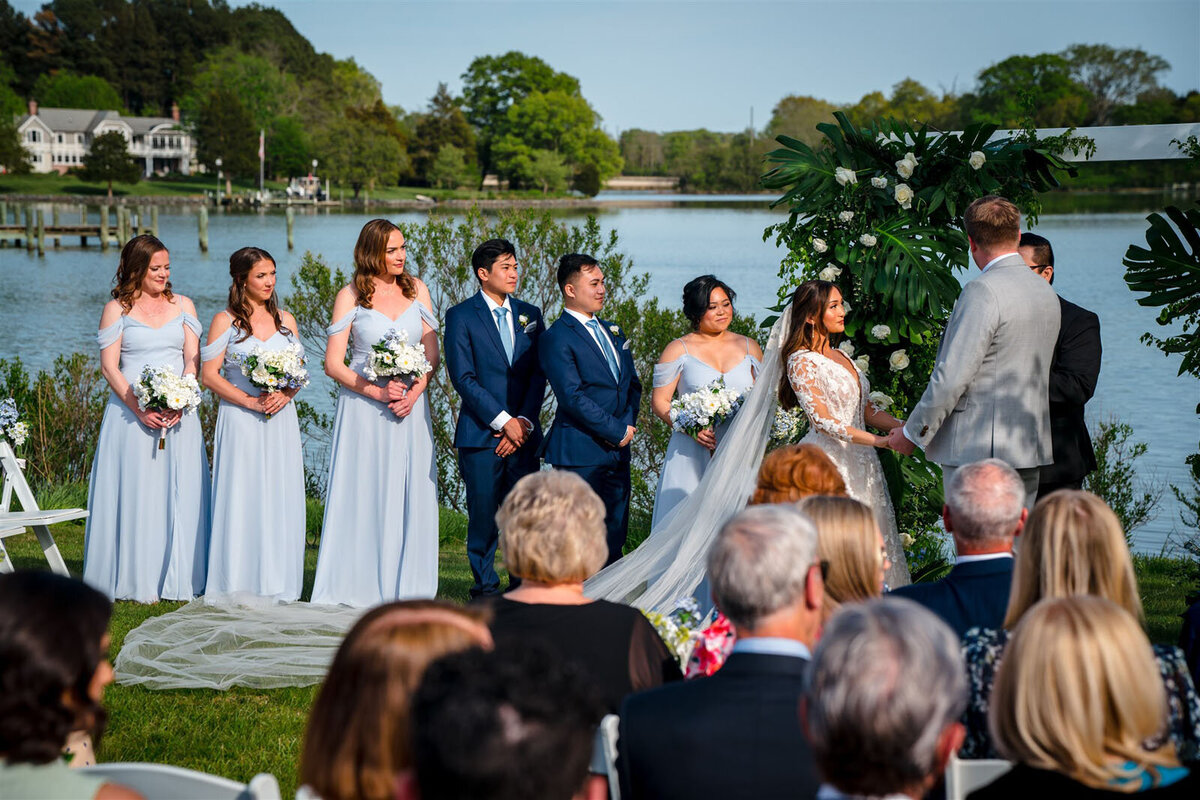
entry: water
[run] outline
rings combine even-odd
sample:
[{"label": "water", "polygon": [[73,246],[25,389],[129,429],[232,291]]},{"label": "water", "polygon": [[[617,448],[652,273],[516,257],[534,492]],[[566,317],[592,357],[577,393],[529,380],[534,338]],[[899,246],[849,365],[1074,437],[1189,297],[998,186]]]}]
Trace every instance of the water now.
[{"label": "water", "polygon": [[[1149,452],[1138,462],[1140,478],[1165,488],[1167,482],[1185,486],[1188,477],[1183,458],[1197,449],[1200,423],[1194,412],[1200,393],[1196,380],[1177,376],[1178,358],[1169,359],[1137,340],[1144,331],[1158,331],[1155,309],[1139,306],[1123,281],[1122,256],[1130,243],[1144,243],[1144,214],[1044,215],[1036,229],[1054,243],[1057,263],[1055,288],[1069,299],[1100,314],[1102,328],[1103,366],[1095,399],[1087,406],[1090,424],[1113,415],[1134,425],[1135,439],[1149,444]],[[775,302],[780,254],[772,241],[762,242],[762,229],[782,219],[761,196],[601,195],[612,203],[599,211],[601,226],[618,230],[621,249],[633,258],[635,269],[650,273],[650,291],[668,305],[677,305],[683,284],[696,275],[713,272],[737,290],[739,309],[760,316]],[[59,353],[96,350],[94,335],[118,259],[115,248],[104,254],[96,246],[48,251],[44,259],[16,249],[0,249],[0,359],[19,355],[31,369],[47,368]],[[278,259],[280,294],[284,294],[305,250],[323,254],[331,265],[351,266],[353,245],[361,225],[374,214],[322,212],[296,215],[294,252],[288,252],[283,214],[213,214],[210,224],[210,253],[199,252],[195,210],[160,209],[160,236],[171,249],[172,279],[177,291],[192,298],[204,326],[224,305],[228,283],[228,253],[249,243],[266,248]],[[1179,524],[1177,504],[1168,489],[1163,495],[1157,518],[1135,532],[1135,544],[1140,551],[1158,553]],[[423,211],[388,214],[395,221],[421,222]],[[567,210],[560,213],[566,221],[581,220],[585,213]]]}]

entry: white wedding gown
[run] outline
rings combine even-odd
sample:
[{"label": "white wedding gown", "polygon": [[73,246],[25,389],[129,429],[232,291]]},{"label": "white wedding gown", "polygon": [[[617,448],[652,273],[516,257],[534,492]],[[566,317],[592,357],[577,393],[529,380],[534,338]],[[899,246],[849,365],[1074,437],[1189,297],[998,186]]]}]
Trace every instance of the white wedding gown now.
[{"label": "white wedding gown", "polygon": [[790,355],[787,362],[789,382],[810,423],[810,429],[800,443],[817,445],[827,454],[839,470],[850,496],[872,508],[884,539],[891,565],[885,578],[891,589],[911,583],[903,547],[900,541],[895,515],[879,460],[874,447],[852,444],[847,428],[866,429],[865,414],[868,404],[874,412],[879,410],[869,400],[870,387],[866,376],[854,365],[855,374],[836,361],[813,351],[801,350]]}]

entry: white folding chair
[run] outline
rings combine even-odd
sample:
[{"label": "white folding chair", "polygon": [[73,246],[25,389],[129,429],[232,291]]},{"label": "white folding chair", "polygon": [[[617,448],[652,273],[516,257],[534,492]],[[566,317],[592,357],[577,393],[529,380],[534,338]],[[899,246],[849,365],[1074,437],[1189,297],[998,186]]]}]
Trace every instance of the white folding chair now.
[{"label": "white folding chair", "polygon": [[[3,487],[0,496],[0,572],[13,572],[13,567],[3,542],[4,538],[22,533],[29,527],[34,530],[52,571],[62,575],[70,575],[48,526],[54,524],[84,518],[89,514],[86,509],[70,509],[48,510],[40,509],[24,476],[25,459],[18,459],[7,441],[0,440],[0,471],[3,475]],[[12,499],[14,492],[23,510],[18,512],[10,511]]]},{"label": "white folding chair", "polygon": [[146,763],[105,763],[81,768],[79,772],[101,778],[112,783],[122,785],[137,791],[147,800],[281,800],[281,793],[275,777],[269,773],[259,773],[246,784],[225,778],[175,766]]},{"label": "white folding chair", "polygon": [[987,785],[1013,768],[1013,763],[1000,759],[959,759],[955,754],[947,765],[945,776],[946,796],[947,800],[964,800],[973,791]]},{"label": "white folding chair", "polygon": [[604,763],[608,779],[610,800],[620,800],[620,787],[617,767],[619,728],[619,716],[615,714],[608,714],[602,719],[597,734],[603,754]]}]

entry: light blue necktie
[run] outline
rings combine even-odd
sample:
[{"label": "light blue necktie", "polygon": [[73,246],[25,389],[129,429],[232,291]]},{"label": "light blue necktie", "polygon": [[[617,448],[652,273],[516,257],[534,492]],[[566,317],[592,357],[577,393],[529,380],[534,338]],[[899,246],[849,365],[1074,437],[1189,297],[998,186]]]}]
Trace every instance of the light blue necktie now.
[{"label": "light blue necktie", "polygon": [[501,307],[493,309],[497,323],[502,344],[509,363],[512,363],[514,344],[510,327],[507,322],[508,309]]},{"label": "light blue necktie", "polygon": [[610,371],[615,379],[619,378],[619,370],[615,355],[612,346],[607,338],[601,330],[597,320],[593,318],[586,323],[593,333],[598,342],[608,364]]}]

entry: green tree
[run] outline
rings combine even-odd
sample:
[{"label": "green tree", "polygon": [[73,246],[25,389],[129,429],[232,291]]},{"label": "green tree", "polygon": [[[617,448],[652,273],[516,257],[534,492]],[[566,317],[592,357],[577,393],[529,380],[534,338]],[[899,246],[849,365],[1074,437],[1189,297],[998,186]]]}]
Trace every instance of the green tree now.
[{"label": "green tree", "polygon": [[532,151],[527,174],[522,176],[525,181],[541,188],[543,194],[553,191],[560,192],[566,189],[571,170],[560,153],[549,150],[536,149]]},{"label": "green tree", "polygon": [[1161,57],[1149,54],[1139,48],[1117,48],[1104,44],[1074,44],[1061,53],[1070,69],[1072,77],[1090,93],[1090,113],[1086,123],[1093,125],[1111,125],[1114,111],[1118,106],[1132,104],[1143,94],[1158,88],[1157,74],[1170,68],[1169,63]]},{"label": "green tree", "polygon": [[546,93],[534,92],[510,106],[506,114],[506,133],[496,140],[493,157],[496,169],[502,177],[521,182],[545,183],[530,177],[534,151],[543,150],[560,154],[565,164],[574,172],[587,163],[595,167],[602,181],[618,173],[623,164],[617,143],[596,126],[598,117],[583,98],[556,90]]},{"label": "green tree", "polygon": [[278,177],[288,177],[304,175],[310,171],[312,154],[311,144],[306,130],[299,120],[293,117],[283,116],[274,119],[267,133],[266,150],[266,169],[269,174]]},{"label": "green tree", "polygon": [[662,135],[657,132],[639,129],[630,129],[622,132],[619,141],[620,154],[624,162],[624,173],[634,175],[662,175],[665,163],[665,155]]},{"label": "green tree", "polygon": [[87,181],[107,182],[107,198],[113,198],[112,185],[114,181],[126,183],[136,183],[142,176],[142,165],[129,155],[127,142],[123,134],[117,131],[110,131],[93,138],[88,154],[83,158],[83,166],[79,173],[80,178]]},{"label": "green tree", "polygon": [[602,190],[603,184],[598,169],[592,164],[584,164],[575,175],[573,179],[573,188],[588,197],[594,197]]},{"label": "green tree", "polygon": [[29,172],[31,168],[29,154],[21,143],[14,119],[10,115],[0,115],[0,166],[7,172],[22,174]]},{"label": "green tree", "polygon": [[474,186],[478,184],[478,176],[474,169],[467,162],[467,152],[452,144],[444,144],[438,152],[427,172],[427,179],[431,186],[448,189],[452,189],[462,186]]},{"label": "green tree", "polygon": [[321,134],[314,146],[325,172],[340,184],[349,184],[356,200],[364,186],[372,190],[377,183],[395,184],[408,166],[406,153],[395,137],[377,125],[365,124],[344,117]]},{"label": "green tree", "polygon": [[[233,90],[220,88],[212,91],[204,98],[194,119],[194,131],[197,143],[197,158],[211,171],[222,170],[226,177],[226,193],[231,194],[231,182],[233,177],[251,177],[257,174],[258,166],[257,150],[258,144],[258,131],[251,113]],[[222,164],[219,169],[216,164],[217,159],[221,159]]]},{"label": "green tree", "polygon": [[264,57],[243,52],[236,45],[229,45],[214,52],[207,58],[192,82],[191,88],[180,101],[181,110],[190,118],[201,113],[201,109],[214,92],[226,92],[237,96],[243,108],[249,112],[252,127],[256,130],[268,128],[277,117],[295,115],[299,106],[300,91],[295,79]]},{"label": "green tree", "polygon": [[1019,127],[1031,112],[1035,124],[1042,127],[1072,126],[1082,124],[1087,118],[1091,97],[1086,87],[1074,79],[1072,67],[1063,56],[1052,54],[1040,54],[1033,56],[1013,56],[983,70],[978,74],[978,87],[974,93],[963,97],[963,103],[972,120],[1002,126]]},{"label": "green tree", "polygon": [[54,75],[44,75],[34,84],[33,95],[41,105],[48,107],[112,110],[120,111],[122,107],[121,99],[116,90],[103,78],[91,75],[77,75],[70,72],[61,72]]},{"label": "green tree", "polygon": [[[16,74],[10,66],[0,60],[0,122],[11,122],[12,117],[20,115],[26,111],[26,104],[13,87],[16,79]],[[0,53],[0,58],[4,54]]]},{"label": "green tree", "polygon": [[[436,182],[431,176],[431,168],[447,144],[454,147],[473,165],[476,160],[476,136],[462,110],[449,92],[445,83],[439,83],[437,91],[430,100],[427,110],[416,117],[410,153],[412,159],[413,171],[418,180],[432,185]],[[463,174],[459,169],[458,176]]]},{"label": "green tree", "polygon": [[833,121],[833,112],[837,109],[832,103],[810,96],[790,95],[781,99],[774,108],[767,126],[767,135],[770,140],[780,135],[785,135],[812,145],[820,141],[821,135],[816,126],[820,123]]}]

